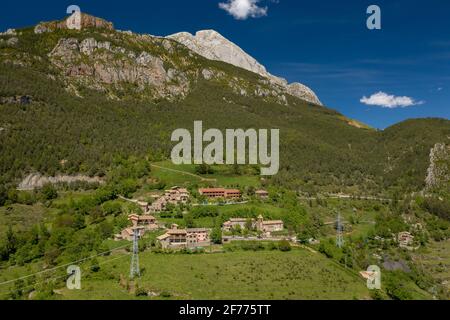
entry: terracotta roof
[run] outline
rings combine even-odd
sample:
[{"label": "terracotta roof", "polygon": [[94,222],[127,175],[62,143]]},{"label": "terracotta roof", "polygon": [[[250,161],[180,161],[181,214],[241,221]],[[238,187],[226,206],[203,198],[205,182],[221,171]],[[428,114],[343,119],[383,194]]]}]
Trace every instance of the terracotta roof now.
[{"label": "terracotta roof", "polygon": [[139,216],[135,214],[132,214],[128,216],[128,220],[134,221],[138,221],[139,220]]},{"label": "terracotta roof", "polygon": [[164,234],[162,235],[157,237],[158,240],[164,240],[170,237],[170,235],[168,234]]},{"label": "terracotta roof", "polygon": [[241,191],[237,189],[226,189],[225,192],[228,193],[241,193]]},{"label": "terracotta roof", "polygon": [[125,232],[129,235],[133,235],[134,234],[134,230],[133,232],[132,228],[127,228],[125,229],[121,232]]},{"label": "terracotta roof", "polygon": [[249,219],[243,218],[232,218],[228,221],[233,222],[245,222]]},{"label": "terracotta roof", "polygon": [[212,193],[213,192],[223,192],[227,191],[223,188],[202,188],[204,189],[199,189],[200,194],[201,193],[206,192]]},{"label": "terracotta roof", "polygon": [[188,232],[184,229],[170,229],[172,230],[168,230],[167,233],[167,234],[172,235],[182,234],[186,234]]},{"label": "terracotta roof", "polygon": [[150,215],[143,215],[139,217],[139,220],[156,220],[156,218],[154,216]]},{"label": "terracotta roof", "polygon": [[190,228],[186,230],[188,231],[186,232],[191,233],[207,232],[210,230],[206,228]]},{"label": "terracotta roof", "polygon": [[278,224],[283,224],[284,222],[280,220],[275,220],[271,221],[263,221],[263,224],[267,225]]},{"label": "terracotta roof", "polygon": [[365,279],[371,279],[376,273],[377,272],[361,271],[359,274]]}]

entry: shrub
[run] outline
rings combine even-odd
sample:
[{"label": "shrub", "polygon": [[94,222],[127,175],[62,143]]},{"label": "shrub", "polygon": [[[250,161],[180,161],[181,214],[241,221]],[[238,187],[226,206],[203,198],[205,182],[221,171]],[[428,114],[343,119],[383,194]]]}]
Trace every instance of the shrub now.
[{"label": "shrub", "polygon": [[290,244],[289,241],[285,240],[280,240],[282,241],[279,241],[278,245],[278,249],[283,252],[287,252],[292,250],[290,249],[292,249]]},{"label": "shrub", "polygon": [[147,290],[143,288],[137,288],[135,291],[135,296],[137,297],[148,296]]},{"label": "shrub", "polygon": [[44,200],[52,200],[57,198],[58,196],[58,194],[55,188],[52,184],[45,184],[41,190],[41,193]]}]

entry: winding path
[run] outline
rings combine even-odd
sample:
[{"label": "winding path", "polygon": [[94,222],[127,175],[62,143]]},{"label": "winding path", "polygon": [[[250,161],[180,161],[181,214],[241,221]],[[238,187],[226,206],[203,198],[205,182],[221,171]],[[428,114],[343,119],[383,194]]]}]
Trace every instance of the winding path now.
[{"label": "winding path", "polygon": [[207,179],[202,177],[202,176],[188,172],[174,169],[167,168],[160,166],[152,164],[151,163],[151,167],[172,172],[190,176],[194,177],[201,180],[202,181],[216,182],[218,180],[214,179]]}]

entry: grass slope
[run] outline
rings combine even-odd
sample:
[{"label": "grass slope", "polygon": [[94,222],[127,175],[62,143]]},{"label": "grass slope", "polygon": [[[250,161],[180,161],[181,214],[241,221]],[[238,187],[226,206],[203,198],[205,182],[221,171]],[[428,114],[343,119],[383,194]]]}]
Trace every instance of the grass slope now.
[{"label": "grass slope", "polygon": [[[234,252],[218,254],[184,255],[166,255],[147,253],[141,254],[140,259],[141,267],[145,268],[145,272],[139,282],[139,287],[156,292],[167,292],[175,299],[332,299],[360,299],[369,297],[368,291],[363,280],[356,275],[350,273],[320,255],[301,249],[296,249],[286,254],[278,251],[248,252]],[[104,265],[99,273],[83,281],[83,290],[77,291],[62,290],[62,299],[126,299],[131,297],[117,282],[117,274],[127,275],[129,270],[129,259],[120,259],[115,262]],[[114,275],[115,279],[107,280],[101,278]]]}]

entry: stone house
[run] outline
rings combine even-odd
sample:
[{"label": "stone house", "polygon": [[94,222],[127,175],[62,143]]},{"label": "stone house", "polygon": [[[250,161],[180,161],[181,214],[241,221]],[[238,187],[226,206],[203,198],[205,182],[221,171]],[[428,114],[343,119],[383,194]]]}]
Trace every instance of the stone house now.
[{"label": "stone house", "polygon": [[267,191],[263,190],[257,190],[255,193],[256,197],[257,197],[261,199],[268,199],[269,197],[269,193]]},{"label": "stone house", "polygon": [[[133,241],[134,237],[134,230],[135,228],[129,227],[122,230],[120,234],[114,236],[116,241],[122,240]],[[144,227],[137,227],[136,229],[138,230],[138,237],[139,239],[143,237],[144,236],[146,231]]]},{"label": "stone house", "polygon": [[261,214],[257,219],[256,224],[256,228],[257,230],[265,233],[269,233],[273,232],[282,231],[284,230],[284,223],[282,220],[278,220],[264,221],[264,219]]},{"label": "stone house", "polygon": [[[268,233],[280,231],[284,231],[284,222],[281,220],[271,220],[265,221],[261,214],[257,219],[250,219],[251,224],[252,228],[264,233]],[[232,218],[223,224],[223,231],[230,231],[234,229],[238,226],[242,229],[246,229],[248,225],[249,219],[245,218]]]},{"label": "stone house", "polygon": [[210,229],[200,228],[182,229],[178,229],[178,226],[172,224],[172,228],[163,235],[159,236],[157,239],[161,245],[162,248],[188,248],[193,247],[206,246],[210,245]]},{"label": "stone house", "polygon": [[139,238],[143,237],[147,231],[153,231],[159,229],[160,227],[156,218],[150,215],[142,215],[132,214],[128,216],[128,220],[132,222],[132,227],[125,228],[120,234],[115,235],[115,240],[124,240],[133,241],[133,230],[137,228],[138,232]]},{"label": "stone house", "polygon": [[174,204],[187,203],[189,199],[189,193],[187,189],[178,187],[174,187],[169,190],[166,190],[164,195],[167,201]]},{"label": "stone house", "polygon": [[397,242],[399,243],[399,247],[403,248],[407,248],[413,245],[414,241],[414,236],[409,232],[400,232],[397,236]]},{"label": "stone house", "polygon": [[[245,229],[249,220],[248,218],[231,218],[230,220],[226,221],[223,225],[223,230],[228,232],[232,230],[237,228],[238,226],[242,229]],[[252,219],[250,219],[253,227],[253,225],[254,223]]]},{"label": "stone house", "polygon": [[166,208],[168,203],[175,205],[185,204],[189,201],[190,195],[187,189],[178,187],[174,187],[169,190],[166,190],[164,195],[160,197],[154,202],[153,202],[149,208],[149,212],[163,212]]}]

